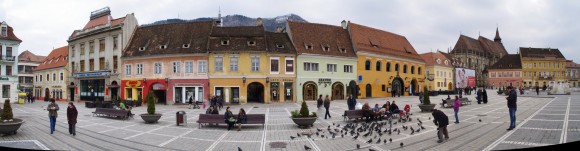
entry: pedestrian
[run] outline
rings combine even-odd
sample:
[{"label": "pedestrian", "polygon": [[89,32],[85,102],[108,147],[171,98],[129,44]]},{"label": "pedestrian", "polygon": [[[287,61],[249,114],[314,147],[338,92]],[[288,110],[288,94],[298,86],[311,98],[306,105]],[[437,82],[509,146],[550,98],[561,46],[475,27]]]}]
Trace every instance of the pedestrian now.
[{"label": "pedestrian", "polygon": [[224,112],[225,123],[227,123],[228,127],[228,131],[232,129],[232,128],[236,122],[236,119],[233,114],[230,110],[230,109],[229,105],[226,109],[225,114]]},{"label": "pedestrian", "polygon": [[505,98],[507,99],[507,101],[508,109],[509,107],[510,123],[510,127],[506,130],[513,130],[516,126],[516,119],[517,101],[517,92],[512,88],[514,87],[509,86],[508,89],[509,96]]},{"label": "pedestrian", "polygon": [[48,106],[47,109],[49,112],[50,127],[50,131],[52,135],[55,130],[55,127],[57,115],[57,112],[59,109],[58,105],[56,104],[54,99],[50,99],[50,103],[51,102]]},{"label": "pedestrian", "polygon": [[76,136],[76,130],[75,126],[77,122],[78,112],[76,108],[73,103],[74,102],[69,102],[69,104],[67,110],[67,118],[69,126],[69,134],[75,136]]},{"label": "pedestrian", "polygon": [[351,110],[355,110],[356,100],[357,99],[353,98],[352,93],[347,100],[348,109]]},{"label": "pedestrian", "polygon": [[457,124],[459,123],[458,114],[459,108],[461,105],[461,103],[459,98],[456,94],[454,104],[453,109],[454,107],[455,122]]},{"label": "pedestrian", "polygon": [[217,102],[219,106],[220,111],[223,107],[223,102],[224,104],[223,99],[221,96],[218,96]]},{"label": "pedestrian", "polygon": [[323,102],[322,95],[319,95],[319,98],[317,100],[317,108],[320,109],[320,108],[323,104]]},{"label": "pedestrian", "polygon": [[216,103],[215,96],[211,96],[210,99],[210,107],[215,106],[216,106]]},{"label": "pedestrian", "polygon": [[392,97],[395,97],[396,95],[396,90],[394,89],[391,91]]},{"label": "pedestrian", "polygon": [[396,92],[397,92],[397,96],[400,97],[401,93],[398,89]]},{"label": "pedestrian", "polygon": [[[432,111],[432,115],[434,118],[434,120],[433,121],[436,126],[438,126],[438,133],[437,133],[439,140],[436,142],[440,143],[444,141],[445,140],[449,139],[447,128],[447,126],[449,123],[449,121],[447,115],[441,111],[436,109],[433,109]],[[443,137],[444,135],[444,139]]]},{"label": "pedestrian", "polygon": [[219,110],[217,106],[213,106],[211,113],[212,114],[219,114]]},{"label": "pedestrian", "polygon": [[482,95],[483,99],[483,103],[486,104],[487,104],[488,100],[488,98],[487,94],[486,89],[483,89]]},{"label": "pedestrian", "polygon": [[237,132],[238,131],[242,130],[241,129],[241,125],[243,124],[246,124],[247,122],[247,118],[245,110],[242,108],[241,108],[238,114],[237,120],[238,126]]},{"label": "pedestrian", "polygon": [[394,100],[391,104],[390,109],[391,113],[396,114],[400,113],[400,110],[396,104]]},{"label": "pedestrian", "polygon": [[193,101],[192,97],[190,97],[188,103],[189,103],[189,107],[190,109],[194,109],[193,105]]},{"label": "pedestrian", "polygon": [[536,86],[536,90],[538,96],[539,94],[539,86]]},{"label": "pedestrian", "polygon": [[328,118],[331,118],[331,115],[329,113],[329,109],[331,100],[330,100],[328,95],[326,95],[324,102],[324,108],[326,109],[325,114],[325,118],[326,120],[328,115]]},{"label": "pedestrian", "polygon": [[476,93],[477,97],[477,100],[478,104],[481,104],[482,100],[482,91],[480,88],[479,91],[478,89]]}]

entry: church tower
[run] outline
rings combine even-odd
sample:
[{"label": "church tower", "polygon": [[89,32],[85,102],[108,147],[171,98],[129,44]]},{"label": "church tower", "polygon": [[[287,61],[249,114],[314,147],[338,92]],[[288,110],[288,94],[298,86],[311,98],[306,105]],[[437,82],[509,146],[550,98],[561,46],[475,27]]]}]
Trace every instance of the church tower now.
[{"label": "church tower", "polygon": [[495,34],[494,42],[503,43],[501,41],[501,37],[500,39],[498,28],[496,28],[496,36]]}]

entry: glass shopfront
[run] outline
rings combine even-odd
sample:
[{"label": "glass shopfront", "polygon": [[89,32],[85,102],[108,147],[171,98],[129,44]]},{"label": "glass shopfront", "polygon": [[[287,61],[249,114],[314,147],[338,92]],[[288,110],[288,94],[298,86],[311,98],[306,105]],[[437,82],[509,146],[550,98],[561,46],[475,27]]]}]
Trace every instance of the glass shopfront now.
[{"label": "glass shopfront", "polygon": [[105,93],[105,79],[92,79],[90,80],[80,80],[80,94],[81,100],[95,101],[97,99],[101,101],[105,100],[104,99]]},{"label": "glass shopfront", "polygon": [[175,103],[189,103],[190,98],[192,101],[199,102],[203,102],[204,98],[204,91],[202,86],[192,86],[190,87],[174,87],[174,95]]}]

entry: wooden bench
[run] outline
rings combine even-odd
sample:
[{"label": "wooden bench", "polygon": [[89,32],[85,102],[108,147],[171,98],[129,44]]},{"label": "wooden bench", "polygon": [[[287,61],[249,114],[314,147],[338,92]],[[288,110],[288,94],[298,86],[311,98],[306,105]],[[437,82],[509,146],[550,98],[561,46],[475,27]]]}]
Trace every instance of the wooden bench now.
[{"label": "wooden bench", "polygon": [[[204,125],[201,124],[215,124],[217,125],[222,124],[226,124],[225,121],[224,117],[226,117],[222,114],[199,114],[199,118],[197,122],[198,123],[200,128]],[[263,127],[265,124],[265,114],[246,114],[247,119],[245,124],[261,124]],[[234,117],[236,117],[239,115],[235,114],[234,113]]]},{"label": "wooden bench", "polygon": [[345,121],[347,120],[349,121],[353,119],[362,119],[363,117],[363,111],[361,110],[345,110],[343,116]]},{"label": "wooden bench", "polygon": [[440,103],[441,107],[445,107],[450,108],[448,107],[453,107],[454,103],[451,99],[442,99],[442,103]]},{"label": "wooden bench", "polygon": [[130,118],[129,111],[125,110],[120,110],[109,108],[96,108],[95,112],[91,112],[93,113],[93,116],[100,116],[117,117],[123,119],[128,119],[129,116]]},{"label": "wooden bench", "polygon": [[470,103],[473,102],[467,99],[469,98],[464,97],[466,98],[460,98],[460,101],[462,105],[472,104]]}]

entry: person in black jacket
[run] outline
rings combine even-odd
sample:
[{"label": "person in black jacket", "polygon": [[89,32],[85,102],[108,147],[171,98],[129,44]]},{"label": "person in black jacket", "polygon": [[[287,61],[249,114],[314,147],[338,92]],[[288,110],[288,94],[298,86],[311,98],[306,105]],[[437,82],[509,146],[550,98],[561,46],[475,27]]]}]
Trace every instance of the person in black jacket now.
[{"label": "person in black jacket", "polygon": [[317,108],[319,108],[320,110],[320,108],[323,104],[323,102],[322,95],[319,95],[319,98],[317,100]]},{"label": "person in black jacket", "polygon": [[356,99],[352,96],[352,93],[347,100],[348,109],[351,110],[355,110],[356,103]]},{"label": "person in black jacket", "polygon": [[238,114],[237,123],[238,123],[238,127],[237,131],[240,131],[241,129],[241,125],[243,124],[247,124],[247,118],[245,110],[242,108],[241,108]]},{"label": "person in black jacket", "polygon": [[326,120],[328,115],[328,118],[331,118],[331,115],[329,113],[329,109],[331,100],[330,100],[328,95],[326,95],[324,102],[324,108],[326,109],[325,118]]},{"label": "person in black jacket", "polygon": [[483,89],[482,95],[483,97],[483,103],[486,104],[487,104],[488,100],[488,98],[487,94],[486,89]]},{"label": "person in black jacket", "polygon": [[67,109],[67,119],[69,126],[69,134],[75,136],[76,136],[76,131],[75,126],[77,122],[78,112],[76,108],[72,102],[69,102],[69,105]]},{"label": "person in black jacket", "polygon": [[230,110],[230,109],[229,105],[226,109],[226,111],[224,115],[225,120],[225,124],[226,122],[228,126],[228,131],[232,129],[232,128],[236,122],[236,119],[233,114]]},{"label": "person in black jacket", "polygon": [[509,95],[510,96],[506,97],[509,110],[510,120],[510,127],[506,130],[513,130],[516,126],[516,119],[517,101],[517,92],[510,86],[508,86],[508,91]]},{"label": "person in black jacket", "polygon": [[482,92],[480,88],[479,90],[477,90],[476,94],[477,98],[476,96],[478,104],[481,104],[482,100],[483,102],[482,97]]},{"label": "person in black jacket", "polygon": [[539,86],[536,86],[536,90],[538,96],[539,94]]},{"label": "person in black jacket", "polygon": [[[445,138],[445,140],[449,139],[447,128],[447,126],[449,123],[449,121],[447,115],[441,111],[436,109],[433,109],[432,111],[432,115],[434,118],[433,123],[438,126],[438,136],[439,140],[436,142],[440,143],[444,141]],[[445,136],[443,139],[443,135]]]}]

